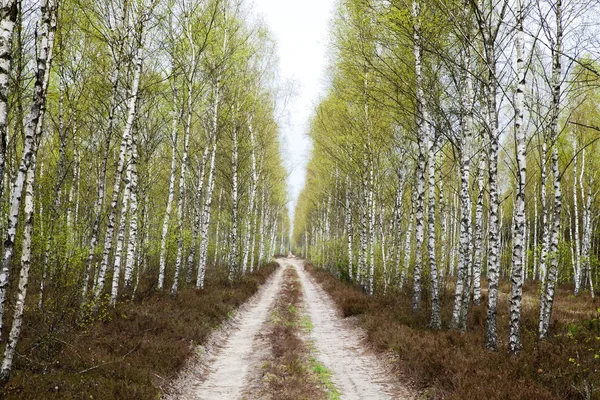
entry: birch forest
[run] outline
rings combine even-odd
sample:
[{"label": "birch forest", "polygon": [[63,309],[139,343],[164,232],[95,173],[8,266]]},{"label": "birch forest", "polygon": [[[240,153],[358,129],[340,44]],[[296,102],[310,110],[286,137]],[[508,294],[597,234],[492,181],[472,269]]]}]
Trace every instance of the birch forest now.
[{"label": "birch forest", "polygon": [[[600,67],[598,63],[598,3],[562,0],[540,1],[389,1],[345,0],[337,3],[331,35],[330,86],[311,119],[310,137],[314,145],[307,171],[307,183],[296,208],[293,237],[297,252],[334,272],[340,278],[359,286],[371,296],[402,292],[410,295],[412,312],[428,314],[430,328],[465,331],[474,306],[485,306],[485,347],[519,353],[523,345],[522,310],[526,301],[539,310],[535,335],[542,340],[552,334],[553,314],[557,285],[568,285],[572,296],[594,298],[598,283],[598,222],[600,182],[597,171]],[[500,294],[509,297],[509,335],[499,338],[497,317]],[[452,293],[450,315],[441,315],[442,291]],[[523,298],[523,285],[535,285],[533,295]],[[508,292],[501,293],[499,286],[510,285]]]},{"label": "birch forest", "polygon": [[600,146],[600,2],[593,0],[312,0],[301,2],[273,0],[0,0],[0,398],[5,399],[451,399],[600,399]]},{"label": "birch forest", "polygon": [[275,102],[280,94],[273,80],[273,44],[265,27],[247,19],[243,5],[227,1],[49,0],[33,1],[7,0],[1,4],[0,124],[1,146],[0,158],[3,254],[0,276],[0,322],[3,356],[0,376],[5,382],[10,375],[25,314],[39,308],[38,324],[45,335],[94,318],[119,302],[132,300],[141,288],[176,295],[182,287],[204,288],[207,268],[226,268],[230,281],[238,280],[286,245],[288,224],[285,172],[279,150]]}]

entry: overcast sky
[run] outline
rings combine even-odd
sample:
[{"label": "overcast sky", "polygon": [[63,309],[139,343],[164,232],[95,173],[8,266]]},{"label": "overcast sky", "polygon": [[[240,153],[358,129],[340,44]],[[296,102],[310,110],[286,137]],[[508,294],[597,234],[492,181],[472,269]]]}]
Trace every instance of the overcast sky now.
[{"label": "overcast sky", "polygon": [[286,110],[289,115],[282,123],[281,132],[283,137],[284,157],[289,173],[288,190],[291,199],[290,208],[290,217],[293,216],[293,210],[299,193],[303,188],[305,176],[305,169],[310,150],[310,141],[307,135],[309,120],[320,97],[325,92],[324,81],[326,65],[326,52],[328,27],[333,11],[334,0],[251,0],[254,4],[253,11],[263,18],[277,42],[277,52],[279,57],[280,77],[283,81],[293,81],[295,95],[291,99]]}]

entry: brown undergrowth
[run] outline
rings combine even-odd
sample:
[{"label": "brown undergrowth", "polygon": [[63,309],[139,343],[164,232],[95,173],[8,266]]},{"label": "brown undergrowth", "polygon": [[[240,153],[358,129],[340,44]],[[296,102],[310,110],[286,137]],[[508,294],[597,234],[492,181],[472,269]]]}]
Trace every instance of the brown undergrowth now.
[{"label": "brown undergrowth", "polygon": [[[447,329],[453,303],[453,283],[449,283],[442,294],[442,316],[445,326],[440,332],[428,328],[429,315],[427,307],[418,315],[412,314],[410,294],[402,293],[371,297],[363,293],[357,287],[341,281],[328,272],[308,265],[307,269],[331,296],[345,317],[356,316],[357,323],[367,332],[369,342],[377,349],[391,354],[399,375],[414,382],[427,399],[509,399],[513,400],[600,399],[600,327],[597,309],[599,305],[584,294],[576,298],[571,295],[568,287],[559,288],[552,321],[553,337],[540,342],[537,338],[537,289],[535,284],[525,285],[523,315],[523,349],[517,357],[507,352],[508,325],[508,295],[501,294],[498,311],[498,325],[499,349],[495,353],[485,349],[486,297],[482,301],[482,305],[472,307],[469,316],[467,334]],[[510,285],[502,284],[501,291],[508,294]]]},{"label": "brown undergrowth", "polygon": [[25,316],[26,324],[18,350],[14,371],[10,380],[0,391],[0,399],[154,399],[159,397],[161,386],[170,381],[181,367],[197,345],[203,343],[213,329],[230,316],[233,311],[255,293],[259,287],[278,266],[273,263],[233,284],[228,283],[225,272],[211,269],[207,277],[206,289],[199,291],[193,288],[183,288],[176,297],[170,297],[167,293],[156,293],[150,284],[139,284],[142,289],[135,301],[123,301],[102,316],[102,321],[92,322],[85,326],[74,327],[54,336],[52,351],[41,352],[39,348],[44,339],[39,337],[37,324],[41,317],[34,311]]},{"label": "brown undergrowth", "polygon": [[315,372],[311,368],[308,358],[310,352],[305,343],[300,336],[302,319],[299,310],[302,303],[302,292],[297,273],[294,269],[288,267],[284,272],[282,288],[271,315],[270,328],[267,336],[271,347],[271,357],[264,367],[264,379],[265,387],[263,391],[265,398],[281,400],[320,399],[327,397]]}]

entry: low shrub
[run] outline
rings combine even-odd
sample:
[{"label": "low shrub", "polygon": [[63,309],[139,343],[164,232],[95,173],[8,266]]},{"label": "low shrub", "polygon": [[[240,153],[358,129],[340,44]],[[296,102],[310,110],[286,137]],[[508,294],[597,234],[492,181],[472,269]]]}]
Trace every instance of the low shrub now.
[{"label": "low shrub", "polygon": [[[547,400],[568,399],[600,399],[600,337],[597,303],[584,295],[577,297],[569,296],[569,287],[559,287],[555,304],[552,325],[553,337],[540,342],[537,337],[537,285],[525,284],[522,331],[523,349],[517,357],[507,351],[509,285],[503,285],[498,308],[498,326],[499,348],[495,353],[485,349],[486,301],[471,308],[468,320],[468,328],[465,334],[446,328],[436,332],[428,328],[429,315],[427,307],[420,313],[412,314],[410,293],[390,292],[385,296],[368,296],[357,287],[339,280],[328,272],[309,265],[306,267],[329,294],[345,316],[356,316],[357,323],[366,331],[369,342],[379,351],[391,353],[395,367],[400,378],[415,385],[427,399]],[[450,319],[454,288],[450,281],[442,296],[442,316],[446,326]]]},{"label": "low shrub", "polygon": [[18,354],[12,376],[8,383],[0,389],[1,399],[156,399],[163,386],[173,378],[197,345],[203,343],[211,331],[231,315],[233,311],[249,298],[277,267],[277,263],[273,263],[232,284],[228,283],[222,272],[210,271],[207,277],[206,289],[184,288],[174,297],[145,288],[135,300],[120,301],[114,309],[109,309],[102,318],[83,326],[74,326],[54,338],[55,349],[51,353],[38,351],[45,338],[39,336],[39,327],[35,325],[41,318],[37,309],[28,311],[25,316],[26,323],[18,349]]}]

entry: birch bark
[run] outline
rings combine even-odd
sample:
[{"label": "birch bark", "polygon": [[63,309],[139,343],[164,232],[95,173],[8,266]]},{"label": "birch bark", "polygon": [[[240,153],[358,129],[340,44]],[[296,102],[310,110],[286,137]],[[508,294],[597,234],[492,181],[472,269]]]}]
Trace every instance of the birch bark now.
[{"label": "birch bark", "polygon": [[574,157],[573,162],[573,208],[574,230],[573,235],[574,241],[574,252],[575,256],[574,261],[574,295],[576,296],[579,294],[581,282],[581,264],[580,260],[581,256],[581,248],[580,237],[579,222],[580,216],[578,204],[578,161],[578,152],[576,139],[573,139],[573,146]]},{"label": "birch bark", "polygon": [[132,136],[132,145],[130,162],[129,166],[131,170],[130,173],[130,193],[131,197],[129,209],[130,211],[130,217],[128,237],[128,243],[124,275],[124,285],[126,290],[130,291],[132,288],[132,278],[136,261],[136,256],[139,251],[139,247],[137,246],[138,228],[138,174],[137,170],[138,148],[138,132],[134,132]]},{"label": "birch bark", "polygon": [[128,115],[121,142],[115,177],[106,233],[103,255],[98,274],[98,278],[94,290],[94,308],[97,309],[99,300],[104,286],[106,273],[108,266],[109,258],[112,247],[116,215],[116,210],[121,188],[121,180],[124,168],[125,158],[125,154],[131,138],[133,124],[137,111],[137,101],[142,67],[141,46],[136,46],[134,74],[131,92],[128,104]]},{"label": "birch bark", "polygon": [[4,194],[4,176],[8,146],[8,100],[10,85],[10,76],[12,56],[12,41],[13,33],[18,13],[18,0],[4,0],[0,2],[0,199]]},{"label": "birch bark", "polygon": [[544,338],[548,336],[551,318],[556,285],[558,278],[558,248],[560,225],[560,221],[562,206],[562,198],[560,176],[558,160],[558,149],[556,142],[559,132],[558,121],[560,110],[561,80],[562,68],[561,60],[562,52],[563,31],[562,20],[562,0],[557,0],[554,8],[556,20],[556,39],[552,51],[553,61],[551,81],[552,97],[551,110],[550,141],[552,144],[551,162],[553,174],[554,200],[554,208],[552,228],[549,253],[550,257],[550,263],[545,287],[543,288],[544,300],[541,305],[541,309],[540,329],[539,334],[540,338]]},{"label": "birch bark", "polygon": [[422,250],[424,239],[424,218],[425,184],[426,154],[428,143],[427,143],[429,135],[427,125],[427,114],[425,108],[425,98],[423,86],[422,67],[421,7],[420,0],[412,0],[412,7],[413,31],[413,46],[416,86],[416,122],[418,143],[419,151],[417,163],[416,208],[415,221],[416,225],[415,240],[415,253],[413,277],[413,288],[412,307],[413,311],[419,311],[421,307],[421,280],[422,258]]},{"label": "birch bark", "polygon": [[483,212],[485,188],[484,187],[484,175],[485,163],[483,155],[479,158],[479,165],[477,175],[477,188],[478,192],[476,205],[475,218],[474,252],[473,273],[473,288],[474,286],[473,302],[475,305],[479,305],[481,301],[481,275],[483,260]]},{"label": "birch bark", "polygon": [[114,307],[116,304],[118,293],[123,251],[125,239],[127,221],[127,217],[129,209],[129,204],[131,189],[131,172],[129,160],[131,156],[131,142],[130,140],[126,153],[126,162],[127,166],[124,192],[122,200],[122,206],[118,223],[119,228],[117,234],[117,241],[113,266],[113,271],[111,293],[109,304]]},{"label": "birch bark", "polygon": [[0,272],[0,339],[3,326],[4,314],[10,276],[10,272],[14,250],[22,196],[27,173],[30,167],[32,158],[36,156],[38,142],[41,135],[46,103],[47,92],[53,53],[53,47],[56,29],[57,5],[54,0],[41,0],[40,5],[41,10],[38,53],[36,61],[36,68],[33,96],[33,102],[28,117],[25,132],[25,138],[22,156],[16,175],[13,180],[9,206],[7,229],[4,245],[2,268]]},{"label": "birch bark", "polygon": [[26,299],[31,262],[33,231],[34,207],[34,191],[37,145],[31,159],[30,167],[27,173],[24,206],[24,225],[22,247],[20,277],[17,292],[17,299],[15,304],[12,324],[7,344],[5,348],[2,364],[0,370],[0,382],[6,382],[11,374],[13,361],[21,330]]},{"label": "birch bark", "polygon": [[232,178],[232,226],[230,240],[231,246],[228,261],[228,279],[231,283],[236,278],[238,271],[239,256],[238,243],[238,194],[238,153],[239,149],[238,136],[238,130],[237,123],[235,120],[235,107],[237,107],[234,98],[234,103],[232,106],[233,124],[232,135],[232,151],[231,156]]},{"label": "birch bark", "polygon": [[[245,237],[244,251],[242,261],[242,272],[245,276],[250,251],[254,252],[254,247],[250,248],[251,236],[254,237],[254,225],[255,225],[253,217],[255,212],[255,200],[258,183],[258,172],[256,163],[255,140],[254,132],[252,124],[252,116],[250,115],[248,119],[248,126],[250,134],[251,154],[251,170],[252,184],[250,192],[248,211],[247,225]],[[250,264],[250,271],[254,267]]]},{"label": "birch bark", "polygon": [[192,61],[187,79],[187,115],[184,136],[184,145],[180,169],[179,184],[179,195],[177,213],[178,247],[176,259],[174,275],[170,293],[172,297],[177,293],[180,273],[183,260],[183,220],[185,197],[186,181],[188,157],[189,143],[191,132],[193,109],[194,80],[196,65],[196,56],[195,47],[192,43]]},{"label": "birch bark", "polygon": [[216,89],[216,96],[214,106],[212,145],[210,159],[210,165],[207,186],[207,193],[205,198],[203,214],[201,221],[201,238],[199,259],[196,286],[199,290],[204,288],[204,282],[207,258],[208,246],[208,241],[209,227],[211,214],[212,198],[215,183],[215,160],[217,149],[217,143],[218,91],[218,86]]},{"label": "birch bark", "polygon": [[429,159],[428,172],[429,195],[428,202],[428,240],[427,244],[429,255],[430,279],[431,305],[431,314],[430,325],[432,329],[441,329],[441,312],[439,294],[438,277],[436,257],[436,249],[435,245],[436,235],[435,225],[436,215],[436,198],[435,194],[436,190],[435,181],[436,170],[435,170],[437,146],[437,139],[432,135],[430,142],[428,158]]},{"label": "birch bark", "polygon": [[[160,251],[159,260],[159,273],[157,289],[161,291],[164,287],[166,263],[166,250],[169,224],[171,213],[172,204],[174,199],[174,187],[176,176],[176,163],[177,141],[177,136],[178,124],[181,113],[174,110],[171,131],[171,159],[170,174],[168,190],[168,194],[166,208],[162,226]],[[174,97],[174,105],[175,103],[175,95]]]},{"label": "birch bark", "polygon": [[516,21],[517,30],[516,34],[517,78],[517,83],[515,101],[515,133],[517,169],[518,173],[515,206],[515,221],[513,235],[512,261],[510,315],[509,344],[509,350],[514,353],[519,353],[521,349],[521,321],[522,299],[524,247],[525,241],[525,196],[526,174],[526,133],[523,125],[524,119],[524,96],[526,73],[526,69],[524,57],[524,33],[523,28],[524,10],[522,0],[517,0]]}]

